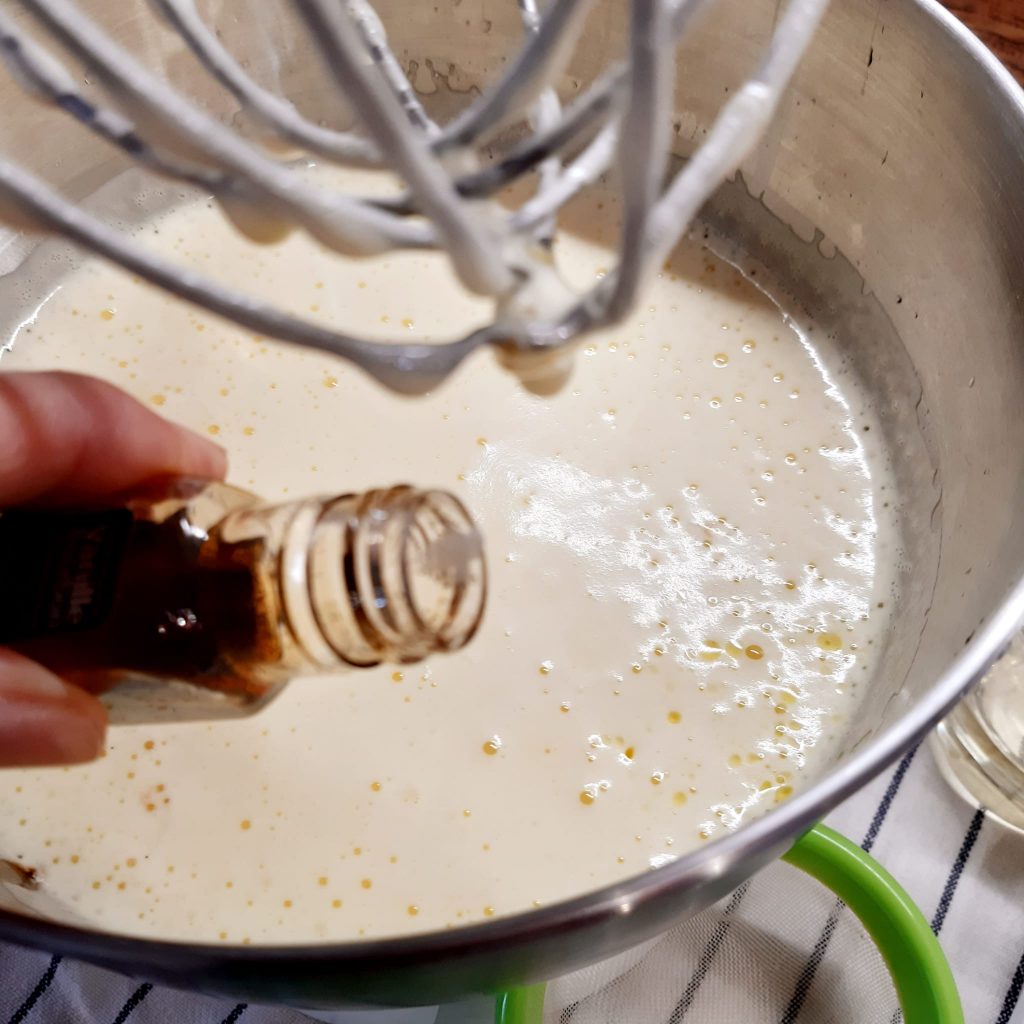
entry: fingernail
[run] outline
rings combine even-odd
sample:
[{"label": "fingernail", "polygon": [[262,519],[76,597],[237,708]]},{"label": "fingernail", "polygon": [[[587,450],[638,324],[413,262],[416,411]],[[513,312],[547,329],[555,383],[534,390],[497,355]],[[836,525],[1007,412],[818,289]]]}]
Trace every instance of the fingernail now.
[{"label": "fingernail", "polygon": [[82,693],[62,702],[32,701],[19,696],[12,703],[0,695],[0,767],[39,767],[81,764],[95,760],[103,752],[106,727],[106,717],[102,704]]},{"label": "fingernail", "polygon": [[228,456],[226,450],[216,443],[190,430],[180,428],[183,436],[185,450],[182,457],[187,466],[187,473],[215,480],[225,477],[228,466]]},{"label": "fingernail", "polygon": [[16,694],[28,697],[38,697],[56,700],[67,698],[71,688],[61,679],[38,664],[15,653],[4,649],[0,649],[0,699],[9,698]]}]

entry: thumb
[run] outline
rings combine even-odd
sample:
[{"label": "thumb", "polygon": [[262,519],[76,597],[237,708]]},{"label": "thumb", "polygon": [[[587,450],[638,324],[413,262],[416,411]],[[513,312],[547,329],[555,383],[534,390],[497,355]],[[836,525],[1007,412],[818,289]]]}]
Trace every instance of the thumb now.
[{"label": "thumb", "polygon": [[13,652],[0,648],[0,767],[60,765],[75,764],[95,759],[102,752],[106,726],[106,710],[96,698],[65,682],[39,665]]}]

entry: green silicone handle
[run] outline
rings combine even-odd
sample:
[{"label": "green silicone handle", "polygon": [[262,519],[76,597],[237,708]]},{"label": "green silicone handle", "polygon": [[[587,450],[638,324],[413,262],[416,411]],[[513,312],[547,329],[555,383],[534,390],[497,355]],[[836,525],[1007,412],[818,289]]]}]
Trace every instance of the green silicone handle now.
[{"label": "green silicone handle", "polygon": [[514,989],[499,996],[496,1007],[496,1024],[542,1024],[546,988],[546,984],[542,984]]},{"label": "green silicone handle", "polygon": [[[963,1024],[964,1020],[959,996],[949,964],[926,919],[895,879],[865,851],[827,826],[817,825],[804,834],[783,858],[827,887],[849,906],[879,950],[887,966],[896,989],[905,1024]],[[542,1024],[546,986],[542,984],[515,989],[498,997],[495,1024]]]},{"label": "green silicone handle", "polygon": [[806,833],[783,858],[832,890],[856,915],[883,957],[895,987],[906,1024],[963,1024],[964,1019],[958,992],[950,967],[938,940],[921,912],[894,878],[864,850],[827,826],[817,825]]}]

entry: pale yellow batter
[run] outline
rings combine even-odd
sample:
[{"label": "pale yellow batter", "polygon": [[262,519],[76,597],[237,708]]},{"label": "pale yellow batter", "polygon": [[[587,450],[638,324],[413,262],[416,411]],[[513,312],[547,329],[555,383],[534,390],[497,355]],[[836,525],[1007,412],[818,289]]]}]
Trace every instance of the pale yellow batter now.
[{"label": "pale yellow batter", "polygon": [[[153,936],[258,943],[383,935],[452,926],[555,901],[664,863],[783,800],[826,764],[857,705],[857,680],[870,676],[872,641],[886,629],[897,537],[878,494],[887,477],[883,454],[864,446],[879,436],[861,395],[837,390],[819,354],[767,298],[726,264],[687,244],[658,278],[630,323],[583,342],[569,385],[552,398],[530,395],[486,352],[476,354],[447,385],[423,399],[397,399],[338,361],[253,337],[93,261],[65,279],[16,337],[3,368],[73,368],[107,377],[174,419],[211,434],[231,452],[232,481],[272,499],[402,482],[453,489],[467,502],[486,538],[492,586],[485,624],[467,651],[400,672],[390,668],[294,682],[263,714],[237,723],[116,728],[105,760],[84,768],[0,773],[0,854],[36,868],[43,894],[92,926]],[[311,317],[376,336],[450,337],[487,313],[453,285],[442,263],[422,254],[344,265],[301,237],[259,250],[233,236],[214,209],[199,203],[177,210],[142,233],[147,244]],[[557,259],[583,285],[609,265],[610,198],[576,213],[590,234],[562,241]]]}]

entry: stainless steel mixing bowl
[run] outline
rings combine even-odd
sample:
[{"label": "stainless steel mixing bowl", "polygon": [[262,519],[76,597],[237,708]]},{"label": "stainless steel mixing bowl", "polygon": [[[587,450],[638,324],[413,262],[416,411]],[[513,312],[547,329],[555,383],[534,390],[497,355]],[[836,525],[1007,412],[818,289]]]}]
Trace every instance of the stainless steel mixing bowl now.
[{"label": "stainless steel mixing bowl", "polygon": [[[933,0],[835,0],[774,129],[738,179],[721,190],[706,212],[708,222],[771,270],[783,292],[835,338],[844,362],[834,372],[856,374],[868,383],[884,416],[907,542],[895,625],[846,747],[827,775],[771,814],[664,867],[559,905],[454,931],[391,940],[269,948],[186,945],[119,937],[11,908],[0,913],[0,936],[156,980],[257,1001],[285,1001],[304,1006],[431,1003],[563,973],[630,946],[711,902],[789,847],[796,836],[922,737],[999,652],[1024,616],[1024,93],[991,55]],[[440,0],[436,5],[385,0],[379,6],[414,83],[437,112],[451,110],[517,45],[520,29],[513,0]],[[777,13],[776,0],[725,0],[686,47],[680,65],[677,147],[681,157],[755,60]],[[119,158],[42,114],[2,77],[0,147],[77,195],[85,197],[123,168]],[[295,35],[274,4],[210,0],[202,5],[259,78],[287,89],[313,117],[339,120]],[[174,76],[191,76],[190,59],[138,0],[84,3],[149,63]],[[571,69],[576,80],[588,80],[623,43],[623,2],[611,3]],[[22,299],[16,269],[34,242],[7,234],[0,246],[0,308]],[[206,100],[227,121],[238,111],[212,87]]]}]

